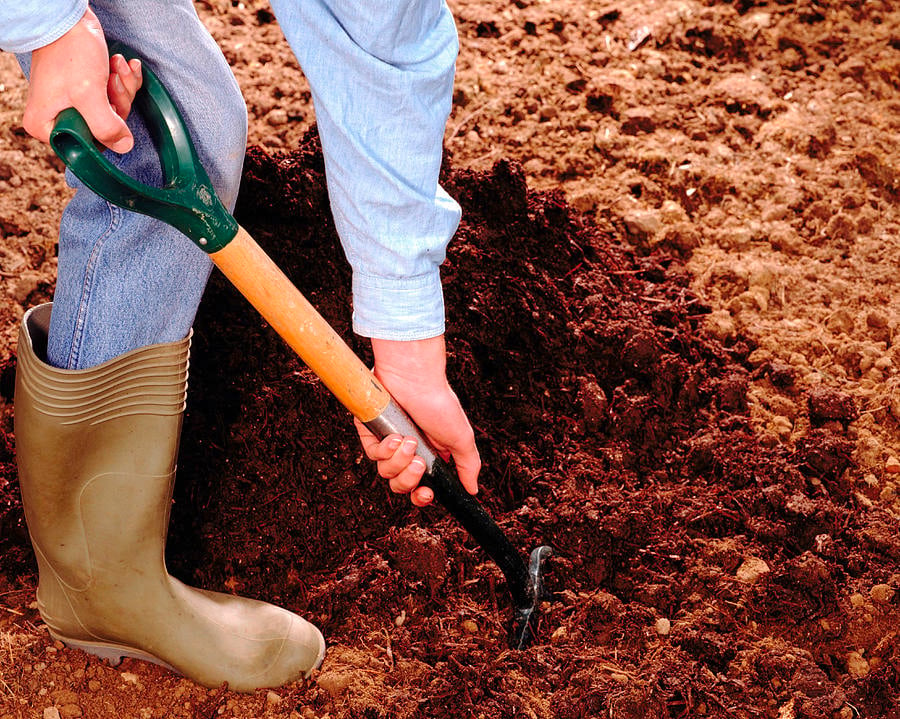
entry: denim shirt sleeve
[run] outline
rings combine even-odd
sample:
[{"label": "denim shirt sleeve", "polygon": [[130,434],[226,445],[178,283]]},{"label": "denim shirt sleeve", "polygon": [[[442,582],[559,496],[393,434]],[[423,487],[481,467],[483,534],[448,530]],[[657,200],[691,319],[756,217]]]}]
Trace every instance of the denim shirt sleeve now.
[{"label": "denim shirt sleeve", "polygon": [[74,26],[87,10],[89,0],[3,0],[0,4],[0,50],[16,53],[26,53],[54,42]]},{"label": "denim shirt sleeve", "polygon": [[312,88],[317,123],[324,150],[330,202],[340,238],[353,272],[353,324],[356,334],[384,339],[411,340],[436,336],[444,332],[444,309],[439,267],[444,260],[446,247],[458,225],[461,209],[438,184],[445,126],[450,110],[458,41],[454,21],[444,0],[409,0],[388,3],[381,0],[274,0],[270,2]]}]

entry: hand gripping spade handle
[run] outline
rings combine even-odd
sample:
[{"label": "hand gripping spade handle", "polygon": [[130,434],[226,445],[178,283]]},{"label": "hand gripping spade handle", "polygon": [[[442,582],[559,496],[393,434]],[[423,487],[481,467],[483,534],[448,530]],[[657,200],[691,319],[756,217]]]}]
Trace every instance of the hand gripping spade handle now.
[{"label": "hand gripping spade handle", "polygon": [[[546,545],[534,549],[527,563],[479,502],[465,490],[452,468],[440,458],[419,429],[364,364],[218,200],[210,180],[198,158],[182,118],[162,83],[145,64],[143,70],[143,85],[134,102],[144,119],[159,153],[164,182],[161,188],[146,186],[117,169],[103,156],[80,113],[71,108],[59,114],[49,140],[55,152],[85,185],[113,204],[160,219],[181,231],[209,255],[213,262],[311,369],[346,408],[380,438],[394,433],[418,438],[418,454],[426,463],[427,471],[422,483],[432,488],[436,498],[492,558],[504,574],[515,608],[509,636],[510,647],[520,649],[530,644],[533,635],[536,610],[544,594],[541,578],[542,563],[552,552]],[[109,52],[123,54],[128,60],[137,57],[133,50],[121,44],[113,44]]]}]

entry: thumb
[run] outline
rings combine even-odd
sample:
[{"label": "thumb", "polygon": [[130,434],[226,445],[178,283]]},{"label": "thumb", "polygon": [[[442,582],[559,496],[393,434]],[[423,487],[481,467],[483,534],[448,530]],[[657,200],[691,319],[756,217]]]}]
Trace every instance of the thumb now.
[{"label": "thumb", "polygon": [[125,122],[114,110],[104,95],[100,98],[76,108],[83,116],[91,132],[98,141],[115,152],[122,153],[130,151],[134,144],[134,137]]},{"label": "thumb", "polygon": [[463,486],[470,494],[474,495],[478,493],[478,477],[482,464],[478,451],[473,447],[471,449],[454,452],[453,457],[459,479]]}]

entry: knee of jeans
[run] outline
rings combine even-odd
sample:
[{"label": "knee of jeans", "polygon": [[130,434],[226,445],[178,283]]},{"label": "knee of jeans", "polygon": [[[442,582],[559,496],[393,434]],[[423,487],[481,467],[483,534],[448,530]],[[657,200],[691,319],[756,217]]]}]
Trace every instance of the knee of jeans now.
[{"label": "knee of jeans", "polygon": [[218,86],[210,102],[203,103],[202,116],[193,118],[196,129],[192,131],[193,141],[199,157],[222,203],[232,211],[238,192],[246,147],[248,126],[246,105],[236,83],[229,73],[230,81]]},{"label": "knee of jeans", "polygon": [[396,3],[389,7],[383,3],[353,3],[348,12],[336,11],[342,26],[360,47],[381,61],[394,66],[418,66],[420,70],[441,71],[452,66],[458,51],[458,36],[452,16],[445,3],[432,0],[414,0],[410,2]]}]

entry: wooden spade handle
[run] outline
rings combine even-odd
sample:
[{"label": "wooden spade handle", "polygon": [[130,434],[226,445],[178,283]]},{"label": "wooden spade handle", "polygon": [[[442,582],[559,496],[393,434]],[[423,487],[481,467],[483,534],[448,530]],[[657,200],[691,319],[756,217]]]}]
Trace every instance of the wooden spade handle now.
[{"label": "wooden spade handle", "polygon": [[391,400],[390,395],[358,357],[246,231],[240,226],[235,237],[221,249],[209,255],[216,265],[274,329],[315,373],[346,408],[364,424],[380,416]]}]

